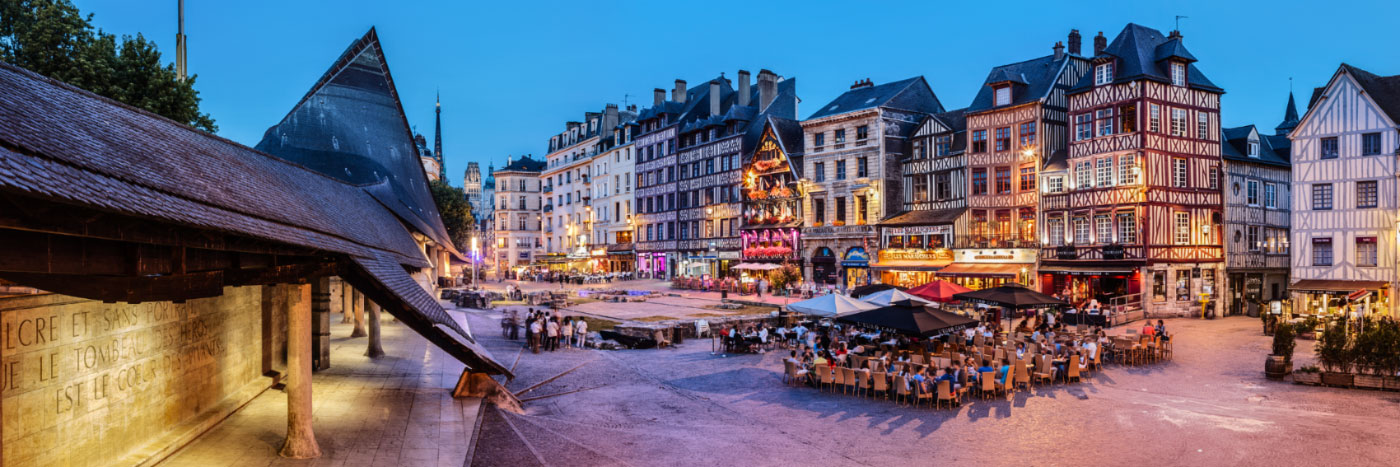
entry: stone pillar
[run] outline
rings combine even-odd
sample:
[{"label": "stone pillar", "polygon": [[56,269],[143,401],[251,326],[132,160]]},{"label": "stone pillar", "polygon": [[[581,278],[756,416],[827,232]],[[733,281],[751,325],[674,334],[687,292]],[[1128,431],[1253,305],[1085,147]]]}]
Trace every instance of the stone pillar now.
[{"label": "stone pillar", "polygon": [[354,313],[355,293],[350,284],[342,279],[341,294],[342,310],[343,314],[341,324],[347,324],[352,322],[352,317]]},{"label": "stone pillar", "polygon": [[353,293],[354,324],[352,333],[350,337],[365,337],[366,333],[364,327],[364,315],[365,299],[362,293],[356,290]]},{"label": "stone pillar", "polygon": [[368,301],[367,305],[368,309],[368,343],[367,350],[365,355],[371,358],[377,358],[381,357],[385,354],[382,348],[381,343],[380,314],[381,309],[379,305],[372,301]]},{"label": "stone pillar", "polygon": [[311,327],[312,339],[312,366],[315,371],[330,369],[330,326],[331,304],[331,279],[328,275],[311,281],[312,301],[311,305],[312,317]]},{"label": "stone pillar", "polygon": [[284,287],[289,293],[287,310],[288,330],[288,367],[285,391],[288,403],[288,430],[280,455],[284,457],[298,459],[316,458],[322,454],[315,439],[312,424],[312,313],[312,286],[305,284]]}]

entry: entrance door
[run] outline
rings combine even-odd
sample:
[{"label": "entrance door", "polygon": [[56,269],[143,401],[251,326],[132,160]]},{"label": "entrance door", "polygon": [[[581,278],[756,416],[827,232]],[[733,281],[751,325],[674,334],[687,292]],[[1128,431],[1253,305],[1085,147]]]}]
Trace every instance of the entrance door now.
[{"label": "entrance door", "polygon": [[1232,274],[1228,276],[1230,281],[1229,290],[1230,303],[1228,311],[1228,315],[1238,315],[1243,312],[1242,307],[1244,302],[1243,291],[1244,280],[1242,274]]}]

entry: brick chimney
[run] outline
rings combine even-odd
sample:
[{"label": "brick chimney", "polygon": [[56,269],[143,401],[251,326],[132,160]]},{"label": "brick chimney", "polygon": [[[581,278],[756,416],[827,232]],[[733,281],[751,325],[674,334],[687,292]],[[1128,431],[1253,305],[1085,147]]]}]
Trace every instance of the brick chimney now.
[{"label": "brick chimney", "polygon": [[675,82],[675,87],[672,92],[672,100],[679,103],[684,104],[686,101],[687,84],[685,80],[677,79]]},{"label": "brick chimney", "polygon": [[1168,37],[1169,41],[1171,39],[1175,39],[1179,40],[1183,38],[1182,33],[1178,30],[1174,30],[1169,33]]},{"label": "brick chimney", "polygon": [[757,78],[757,83],[759,90],[759,113],[765,112],[769,106],[776,98],[778,78],[776,74],[766,69],[762,69]]},{"label": "brick chimney", "polygon": [[750,96],[751,92],[750,87],[750,73],[746,70],[739,70],[738,73],[738,106],[746,106],[750,105]]},{"label": "brick chimney", "polygon": [[1059,60],[1064,58],[1064,47],[1063,42],[1057,41],[1053,47],[1054,55],[1054,60]]},{"label": "brick chimney", "polygon": [[856,81],[850,88],[852,90],[867,87],[873,87],[873,82],[868,78]]},{"label": "brick chimney", "polygon": [[658,88],[654,88],[654,101],[653,105],[658,106],[662,104],[665,100],[665,90]]},{"label": "brick chimney", "polygon": [[612,130],[619,122],[619,109],[617,104],[607,104],[606,106],[601,125],[600,132],[605,133]]},{"label": "brick chimney", "polygon": [[721,86],[719,80],[712,80],[709,84],[709,101],[710,115],[713,116],[720,114],[721,101],[720,103]]},{"label": "brick chimney", "polygon": [[1094,55],[1096,56],[1103,52],[1107,45],[1107,40],[1102,31],[1100,31],[1097,36],[1094,37]]},{"label": "brick chimney", "polygon": [[1072,55],[1081,55],[1081,43],[1082,41],[1080,32],[1076,29],[1072,29],[1068,36],[1068,53]]}]

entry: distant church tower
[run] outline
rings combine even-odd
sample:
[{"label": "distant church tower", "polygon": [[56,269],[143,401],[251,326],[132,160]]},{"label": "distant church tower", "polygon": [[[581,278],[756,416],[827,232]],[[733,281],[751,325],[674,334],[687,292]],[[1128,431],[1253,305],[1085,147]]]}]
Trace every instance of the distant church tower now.
[{"label": "distant church tower", "polygon": [[443,180],[447,180],[447,174],[442,149],[441,107],[440,98],[439,93],[436,100],[435,117],[436,118],[435,125],[434,156],[437,161],[439,170],[439,178]]},{"label": "distant church tower", "polygon": [[1285,111],[1285,116],[1284,121],[1279,124],[1275,129],[1277,135],[1286,135],[1296,128],[1300,122],[1300,118],[1297,111],[1293,92],[1290,90],[1288,100]]},{"label": "distant church tower", "polygon": [[184,0],[179,0],[178,5],[178,26],[176,50],[176,69],[177,79],[182,82],[186,80],[187,76],[186,55],[186,36],[184,33]]}]

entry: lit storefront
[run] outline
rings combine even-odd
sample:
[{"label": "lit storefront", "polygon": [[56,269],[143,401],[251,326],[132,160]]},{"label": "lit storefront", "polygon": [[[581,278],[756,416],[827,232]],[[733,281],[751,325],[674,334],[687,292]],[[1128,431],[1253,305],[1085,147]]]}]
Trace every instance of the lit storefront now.
[{"label": "lit storefront", "polygon": [[1018,248],[1014,249],[970,249],[954,250],[953,263],[935,273],[938,278],[949,281],[973,290],[996,287],[1012,283],[1033,286],[1034,278],[1033,270],[1035,266],[1037,253],[1034,249]]},{"label": "lit storefront", "polygon": [[661,252],[646,252],[642,253],[637,253],[637,269],[639,278],[664,279],[667,277],[667,267],[668,257],[667,253]]},{"label": "lit storefront", "polygon": [[1355,311],[1361,316],[1368,316],[1374,313],[1389,313],[1391,296],[1390,282],[1381,281],[1335,280],[1323,280],[1305,279],[1293,283],[1289,288],[1293,304],[1292,308],[1284,307],[1292,314],[1291,318],[1315,316],[1321,318],[1338,317],[1350,311]]},{"label": "lit storefront", "polygon": [[844,255],[841,263],[843,279],[847,289],[851,289],[857,287],[870,284],[869,261],[869,257],[865,249],[861,247],[851,247]]},{"label": "lit storefront", "polygon": [[1073,303],[1083,302],[1096,297],[1103,303],[1103,298],[1124,296],[1141,293],[1141,274],[1137,269],[1129,267],[1058,266],[1054,267],[1042,267],[1040,272],[1042,293],[1061,296]]},{"label": "lit storefront", "polygon": [[636,257],[634,252],[632,243],[626,243],[608,245],[606,249],[608,268],[608,272],[615,272],[622,273],[635,271],[635,265]]},{"label": "lit storefront", "polygon": [[953,225],[949,225],[885,228],[883,234],[883,247],[878,253],[878,262],[871,265],[871,269],[881,283],[905,287],[916,287],[937,280],[935,273],[953,262],[953,251],[948,248],[953,232]]},{"label": "lit storefront", "polygon": [[830,248],[822,247],[817,249],[811,259],[812,269],[812,280],[818,284],[836,284],[838,279],[835,253]]}]

